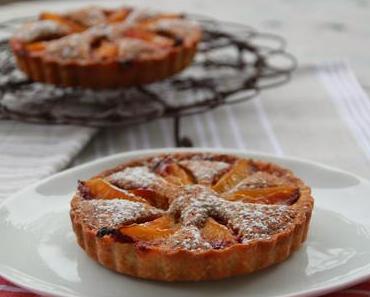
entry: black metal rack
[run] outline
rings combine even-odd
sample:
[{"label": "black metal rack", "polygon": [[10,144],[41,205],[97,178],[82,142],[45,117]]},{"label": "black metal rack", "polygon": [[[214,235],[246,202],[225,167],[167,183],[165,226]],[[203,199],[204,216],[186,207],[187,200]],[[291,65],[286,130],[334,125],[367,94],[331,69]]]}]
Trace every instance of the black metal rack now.
[{"label": "black metal rack", "polygon": [[[0,119],[5,119],[44,124],[67,124],[100,127],[137,124],[163,117],[174,118],[174,138],[176,146],[192,146],[191,140],[181,136],[180,122],[182,117],[197,113],[201,113],[226,104],[233,104],[248,100],[254,97],[262,90],[282,85],[288,81],[292,72],[296,67],[296,59],[285,51],[285,40],[278,36],[259,32],[247,26],[214,20],[203,16],[187,15],[188,18],[196,20],[202,25],[204,34],[193,64],[180,74],[166,80],[148,85],[130,88],[98,91],[74,88],[62,88],[30,81],[17,69],[6,39],[0,42]],[[11,33],[17,25],[26,20],[19,18],[0,23],[0,32]]]}]

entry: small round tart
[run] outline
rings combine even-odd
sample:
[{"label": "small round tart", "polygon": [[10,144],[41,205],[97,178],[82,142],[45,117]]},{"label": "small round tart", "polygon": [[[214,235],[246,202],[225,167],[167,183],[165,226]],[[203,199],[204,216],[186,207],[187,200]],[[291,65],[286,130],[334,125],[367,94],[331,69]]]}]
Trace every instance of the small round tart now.
[{"label": "small round tart", "polygon": [[68,87],[79,87],[99,89],[135,86],[155,82],[171,76],[186,68],[192,61],[202,34],[199,25],[178,14],[163,13],[146,10],[129,8],[105,9],[95,6],[88,7],[60,14],[49,12],[40,13],[39,20],[22,25],[9,41],[16,59],[18,67],[33,80]]},{"label": "small round tart", "polygon": [[72,200],[70,213],[73,227],[78,243],[90,257],[108,268],[121,273],[142,278],[167,281],[193,281],[219,279],[252,272],[283,261],[299,248],[306,238],[313,206],[310,188],[288,170],[267,162],[239,158],[231,155],[196,153],[162,155],[133,161],[106,171],[88,180],[79,182],[78,189]]}]

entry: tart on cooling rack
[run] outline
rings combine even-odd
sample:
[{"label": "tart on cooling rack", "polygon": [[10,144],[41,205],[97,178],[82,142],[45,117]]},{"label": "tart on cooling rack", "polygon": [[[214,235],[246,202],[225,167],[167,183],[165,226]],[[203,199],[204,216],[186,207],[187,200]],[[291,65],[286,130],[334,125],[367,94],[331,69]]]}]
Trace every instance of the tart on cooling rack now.
[{"label": "tart on cooling rack", "polygon": [[95,6],[90,6],[81,9],[59,14],[48,12],[41,13],[38,20],[24,25],[11,37],[10,44],[16,59],[18,67],[33,80],[57,85],[100,89],[140,85],[164,79],[181,71],[191,63],[196,52],[197,46],[201,38],[201,30],[198,25],[179,14],[170,14],[130,8],[106,9]]},{"label": "tart on cooling rack", "polygon": [[81,181],[71,203],[71,219],[78,243],[88,255],[106,267],[118,272],[142,278],[169,281],[192,281],[218,279],[252,272],[283,261],[302,245],[307,235],[313,204],[313,199],[310,194],[310,188],[288,170],[267,162],[239,158],[235,156],[204,153],[185,153],[161,155],[125,163],[85,181]]}]

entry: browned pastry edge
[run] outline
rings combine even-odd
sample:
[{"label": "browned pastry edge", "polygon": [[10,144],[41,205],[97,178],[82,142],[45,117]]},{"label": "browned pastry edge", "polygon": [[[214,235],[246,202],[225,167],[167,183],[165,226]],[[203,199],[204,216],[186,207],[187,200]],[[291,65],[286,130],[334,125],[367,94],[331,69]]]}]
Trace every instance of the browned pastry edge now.
[{"label": "browned pastry edge", "polygon": [[[70,213],[73,229],[77,237],[78,244],[84,249],[89,256],[104,266],[117,272],[141,278],[165,281],[189,281],[212,280],[220,279],[243,274],[247,274],[281,262],[288,258],[306,240],[313,206],[313,200],[310,189],[299,179],[292,176],[298,183],[300,190],[300,197],[293,207],[299,212],[293,224],[283,231],[266,240],[256,240],[246,243],[239,243],[223,249],[195,250],[176,249],[172,250],[167,250],[156,247],[150,247],[129,243],[120,243],[108,235],[98,239],[96,232],[81,222],[79,216],[74,210],[74,206],[79,198],[76,194],[71,201],[72,209]],[[266,167],[279,171],[290,173],[290,171],[269,163],[261,161],[255,161],[257,166]],[[131,161],[103,173],[102,176],[121,169],[126,166],[137,163],[137,161]]]},{"label": "browned pastry edge", "polygon": [[56,60],[50,60],[46,59],[42,56],[30,54],[24,50],[22,44],[17,40],[11,40],[10,45],[15,56],[18,67],[32,80],[65,87],[78,87],[98,89],[124,87],[146,84],[167,78],[185,69],[192,61],[197,49],[198,40],[173,48],[166,57],[159,59],[135,60],[129,63],[121,63],[117,61],[102,63],[94,63],[83,65],[76,63],[62,63]]}]

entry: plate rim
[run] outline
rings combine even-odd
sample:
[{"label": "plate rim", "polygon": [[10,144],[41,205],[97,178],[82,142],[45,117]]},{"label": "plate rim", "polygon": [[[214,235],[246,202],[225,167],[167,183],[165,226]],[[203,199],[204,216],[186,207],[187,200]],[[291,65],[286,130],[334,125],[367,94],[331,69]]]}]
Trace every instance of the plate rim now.
[{"label": "plate rim", "polygon": [[[234,154],[254,158],[262,158],[260,159],[270,158],[278,160],[285,160],[312,165],[316,167],[352,176],[353,177],[370,186],[370,181],[365,178],[351,172],[315,161],[303,158],[292,156],[279,156],[274,154],[262,152],[254,150],[249,150],[222,148],[206,148],[194,147],[192,148],[162,148],[137,150],[118,153],[93,160],[61,171],[51,175],[27,186],[23,189],[15,193],[3,200],[0,204],[0,210],[13,200],[17,199],[20,195],[54,179],[62,177],[79,170],[102,163],[128,158],[143,157],[153,154],[173,153],[182,152],[202,152]],[[370,268],[362,275],[357,277],[353,276],[342,282],[336,282],[323,288],[316,288],[302,291],[297,294],[293,293],[275,296],[278,297],[307,297],[325,294],[358,284],[370,278]],[[0,264],[0,277],[18,286],[31,292],[43,295],[47,294],[52,296],[61,297],[80,297],[74,293],[62,294],[59,292],[55,292],[51,289],[39,289],[37,285],[33,286],[30,284],[22,282],[23,278],[15,275],[7,275],[7,266]]]}]

